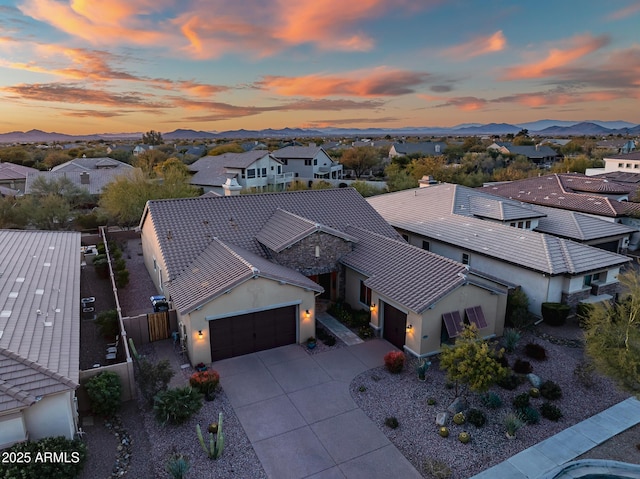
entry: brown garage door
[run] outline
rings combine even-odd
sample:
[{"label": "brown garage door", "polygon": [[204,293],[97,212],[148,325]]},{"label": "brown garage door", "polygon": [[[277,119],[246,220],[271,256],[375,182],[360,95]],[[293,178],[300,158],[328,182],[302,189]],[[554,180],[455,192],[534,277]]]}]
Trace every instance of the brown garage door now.
[{"label": "brown garage door", "polygon": [[296,339],[296,306],[285,307],[210,321],[210,340],[212,361],[241,355],[295,343]]},{"label": "brown garage door", "polygon": [[407,314],[384,302],[383,313],[383,320],[384,324],[383,331],[384,338],[392,344],[402,350],[405,343],[406,327]]}]

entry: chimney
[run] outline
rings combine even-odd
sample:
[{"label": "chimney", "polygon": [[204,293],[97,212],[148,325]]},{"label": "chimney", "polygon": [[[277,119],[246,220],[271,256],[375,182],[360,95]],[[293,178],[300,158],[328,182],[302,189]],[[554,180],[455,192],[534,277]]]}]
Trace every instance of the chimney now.
[{"label": "chimney", "polygon": [[84,185],[86,185],[90,184],[90,175],[89,173],[85,171],[86,172],[82,172],[80,176],[80,183]]},{"label": "chimney", "polygon": [[228,178],[222,186],[225,196],[234,196],[238,195],[243,186],[240,186],[235,178]]}]

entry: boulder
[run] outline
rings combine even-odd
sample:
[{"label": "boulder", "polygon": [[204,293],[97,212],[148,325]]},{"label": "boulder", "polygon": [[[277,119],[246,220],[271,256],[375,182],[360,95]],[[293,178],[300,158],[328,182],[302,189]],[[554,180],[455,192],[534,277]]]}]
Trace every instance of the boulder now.
[{"label": "boulder", "polygon": [[460,397],[458,397],[451,403],[447,409],[451,414],[455,414],[459,412],[461,412],[467,409],[467,404],[464,398]]},{"label": "boulder", "polygon": [[527,378],[531,385],[535,388],[540,388],[542,381],[540,377],[532,373],[528,373],[530,374],[527,374]]},{"label": "boulder", "polygon": [[449,415],[447,412],[441,412],[436,415],[436,425],[438,426],[442,426],[446,425]]}]

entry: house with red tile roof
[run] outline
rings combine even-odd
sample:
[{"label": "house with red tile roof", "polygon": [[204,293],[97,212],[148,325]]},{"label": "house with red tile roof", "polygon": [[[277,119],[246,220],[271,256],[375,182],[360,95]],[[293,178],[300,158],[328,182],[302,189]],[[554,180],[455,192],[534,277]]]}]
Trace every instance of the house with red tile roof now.
[{"label": "house with red tile roof", "polygon": [[353,188],[336,189],[150,201],[146,206],[140,225],[145,264],[160,293],[164,294],[177,314],[180,332],[192,364],[212,361],[289,344],[302,343],[315,334],[316,297],[344,301],[355,309],[369,312],[371,326],[378,334],[411,354],[424,356],[438,352],[443,341],[458,334],[463,321],[476,323],[484,336],[502,335],[506,303],[506,286],[475,274],[462,264],[408,244]]}]

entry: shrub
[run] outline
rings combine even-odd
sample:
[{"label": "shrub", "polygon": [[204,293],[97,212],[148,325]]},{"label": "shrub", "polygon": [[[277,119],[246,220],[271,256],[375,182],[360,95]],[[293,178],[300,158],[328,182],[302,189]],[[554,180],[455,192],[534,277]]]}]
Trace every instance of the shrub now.
[{"label": "shrub", "polygon": [[541,306],[541,310],[544,321],[551,326],[561,326],[565,323],[568,316],[571,310],[570,306],[560,303],[544,302]]},{"label": "shrub", "polygon": [[154,398],[159,392],[167,390],[170,381],[174,373],[168,360],[162,360],[155,364],[143,358],[138,364],[137,373],[138,383],[142,394],[148,404],[153,404]]},{"label": "shrub", "polygon": [[121,386],[119,377],[116,373],[109,371],[104,371],[89,379],[85,384],[85,388],[89,397],[91,410],[94,414],[105,417],[110,417],[117,413],[120,407]]},{"label": "shrub", "polygon": [[529,394],[527,393],[523,393],[518,395],[513,399],[513,405],[515,409],[521,410],[529,406],[530,398]]},{"label": "shrub", "polygon": [[576,311],[576,316],[578,320],[578,323],[581,328],[585,328],[588,320],[593,310],[593,305],[586,303],[578,303]]},{"label": "shrub", "polygon": [[472,408],[467,411],[467,421],[475,426],[479,428],[483,426],[486,422],[486,415],[479,409]]},{"label": "shrub", "polygon": [[119,334],[119,327],[117,311],[115,310],[107,310],[99,313],[96,318],[95,322],[101,335],[106,338],[111,339]]},{"label": "shrub", "polygon": [[541,405],[540,410],[542,416],[550,420],[554,421],[558,421],[563,415],[558,407],[548,402],[546,402]]},{"label": "shrub", "polygon": [[505,368],[509,368],[509,362],[507,357],[503,355],[500,356],[496,358],[496,360],[501,366]]},{"label": "shrub", "polygon": [[524,424],[524,423],[520,416],[514,413],[508,413],[503,417],[503,422],[505,426],[507,434],[511,436],[515,436],[515,434]]},{"label": "shrub", "polygon": [[175,453],[170,456],[167,462],[166,466],[166,470],[173,479],[183,479],[189,470],[190,466],[188,459],[184,455]]},{"label": "shrub", "polygon": [[521,334],[515,329],[511,328],[506,328],[503,333],[502,344],[507,352],[512,352],[516,349],[517,344],[521,338]]},{"label": "shrub", "polygon": [[452,472],[445,462],[433,458],[429,458],[424,461],[423,466],[423,471],[427,476],[432,477],[436,479],[448,479],[452,476]]},{"label": "shrub", "polygon": [[518,377],[514,374],[510,374],[497,382],[498,385],[504,389],[511,390],[513,390],[517,388],[520,383],[520,381]]},{"label": "shrub", "polygon": [[[25,457],[29,456],[32,460],[28,463],[17,461],[3,464],[0,470],[0,479],[28,479],[33,478],[64,479],[78,477],[85,464],[87,453],[86,445],[81,440],[69,440],[62,436],[56,437],[46,437],[36,441],[28,441],[16,444],[2,453],[17,453]],[[67,461],[35,461],[36,457],[42,457],[43,453],[59,455],[66,453]]]},{"label": "shrub", "polygon": [[437,402],[435,398],[428,398],[427,403],[428,405],[433,406],[437,404]]},{"label": "shrub", "polygon": [[524,360],[516,359],[516,360],[513,367],[514,372],[518,373],[519,374],[527,374],[532,372],[533,368],[529,362]]},{"label": "shrub", "polygon": [[389,351],[384,357],[385,368],[392,373],[397,374],[401,372],[404,368],[405,356],[403,352],[397,351]]},{"label": "shrub", "polygon": [[214,392],[217,387],[219,383],[220,377],[218,372],[214,370],[207,370],[203,371],[197,371],[193,373],[190,377],[189,381],[190,385],[204,395],[208,395]]},{"label": "shrub", "polygon": [[108,260],[105,254],[99,254],[94,257],[93,261],[93,265],[96,273],[99,277],[104,278],[108,278],[109,274]]},{"label": "shrub", "polygon": [[502,400],[499,395],[493,392],[489,392],[482,395],[481,398],[482,403],[487,407],[491,409],[497,409],[502,406]]},{"label": "shrub", "polygon": [[525,423],[530,424],[538,424],[540,419],[540,415],[537,410],[529,406],[523,408],[520,412],[521,417]]},{"label": "shrub", "polygon": [[373,337],[374,336],[373,329],[367,324],[368,325],[363,325],[358,328],[358,336],[363,339],[368,339]]},{"label": "shrub", "polygon": [[559,385],[551,380],[546,380],[548,381],[543,382],[540,388],[540,393],[545,399],[554,400],[562,398],[562,391]]},{"label": "shrub", "polygon": [[385,425],[390,428],[392,429],[396,429],[399,425],[399,423],[396,417],[387,417],[385,420]]},{"label": "shrub", "polygon": [[125,288],[129,283],[129,271],[126,269],[122,270],[117,270],[115,273],[115,278],[116,286],[119,288]]},{"label": "shrub", "polygon": [[506,323],[515,328],[522,329],[528,327],[531,323],[531,316],[528,310],[529,308],[529,300],[526,294],[519,287],[510,291],[507,298]]},{"label": "shrub", "polygon": [[529,357],[539,361],[545,360],[547,359],[546,352],[545,348],[539,344],[533,343],[528,343],[525,347],[525,354]]},{"label": "shrub", "polygon": [[187,420],[194,414],[200,410],[202,406],[202,395],[196,390],[190,387],[184,387],[165,390],[159,393],[155,396],[153,409],[157,420],[164,425],[168,424],[180,424]]}]

